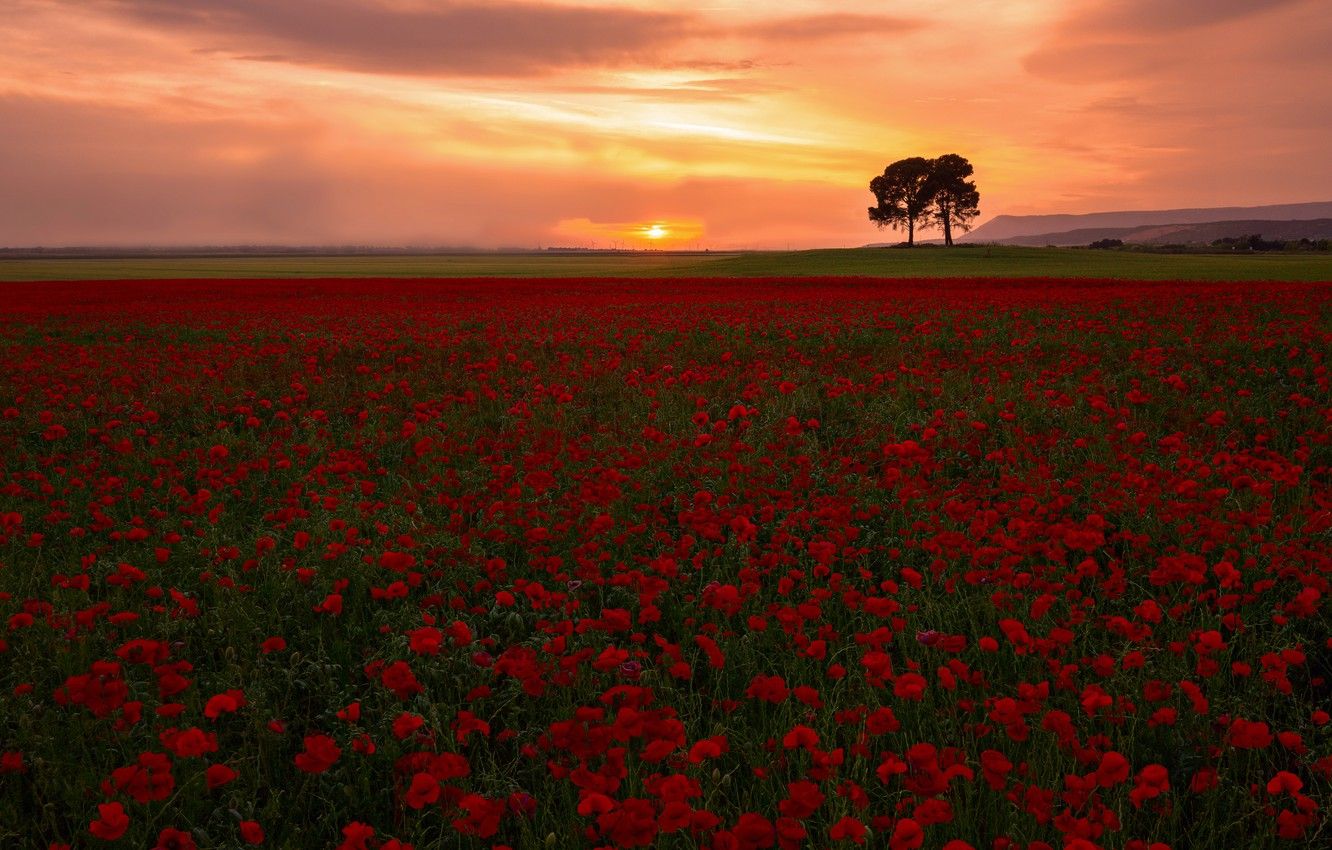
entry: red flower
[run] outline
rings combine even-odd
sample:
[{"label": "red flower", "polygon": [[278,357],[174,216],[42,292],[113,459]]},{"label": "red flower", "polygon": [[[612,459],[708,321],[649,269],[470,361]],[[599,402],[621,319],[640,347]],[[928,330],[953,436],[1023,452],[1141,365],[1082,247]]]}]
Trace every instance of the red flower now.
[{"label": "red flower", "polygon": [[1303,781],[1294,774],[1284,770],[1279,772],[1266,784],[1266,789],[1271,795],[1288,794],[1295,796],[1303,787]]},{"label": "red flower", "polygon": [[471,630],[466,623],[459,621],[455,621],[449,627],[449,636],[457,646],[465,646],[470,644],[474,640]]},{"label": "red flower", "polygon": [[489,736],[491,731],[490,725],[470,711],[460,710],[453,723],[455,738],[458,743],[463,743],[472,732],[478,732],[482,738]]},{"label": "red flower", "polygon": [[657,836],[658,826],[653,806],[649,801],[639,798],[629,798],[610,810],[598,816],[597,821],[598,828],[616,847],[644,847],[653,843]]},{"label": "red flower", "polygon": [[916,850],[922,846],[924,839],[924,831],[918,822],[909,818],[904,818],[896,823],[889,842],[890,850]]},{"label": "red flower", "polygon": [[1127,780],[1131,772],[1128,760],[1121,754],[1112,751],[1104,754],[1095,773],[1095,777],[1098,785],[1105,788],[1112,787]]},{"label": "red flower", "polygon": [[405,661],[396,661],[385,669],[381,677],[381,682],[392,691],[397,698],[404,701],[423,691],[423,687],[416,678],[410,666]]},{"label": "red flower", "polygon": [[987,785],[993,790],[1000,791],[1006,787],[1008,774],[1013,770],[1013,764],[1004,754],[995,750],[986,750],[981,753],[981,762],[982,776]]},{"label": "red flower", "polygon": [[171,770],[171,760],[163,753],[150,752],[141,754],[134,765],[119,768],[113,771],[108,781],[103,783],[102,790],[108,797],[118,793],[127,794],[140,804],[167,799],[176,785]]},{"label": "red flower", "polygon": [[880,735],[894,732],[900,729],[900,723],[891,708],[883,705],[870,713],[866,719],[866,728],[870,735]]},{"label": "red flower", "polygon": [[344,839],[338,846],[336,850],[370,850],[367,843],[375,834],[374,828],[361,822],[351,822],[341,829]]},{"label": "red flower", "polygon": [[465,816],[452,821],[453,827],[459,832],[466,835],[474,835],[484,839],[497,834],[501,817],[505,813],[506,803],[503,799],[491,800],[476,794],[467,794],[458,803],[458,808],[465,812]]},{"label": "red flower", "polygon": [[406,738],[422,727],[425,723],[424,719],[417,715],[405,712],[399,714],[393,723],[391,728],[395,737],[401,740]]},{"label": "red flower", "polygon": [[804,826],[794,819],[787,817],[780,817],[776,822],[777,843],[781,850],[798,850],[803,847],[808,834]]},{"label": "red flower", "polygon": [[439,780],[435,777],[428,773],[417,773],[413,777],[409,788],[404,798],[407,805],[414,809],[420,809],[437,801],[441,793]]},{"label": "red flower", "polygon": [[205,732],[195,726],[182,731],[171,729],[164,732],[160,737],[164,745],[180,758],[199,757],[218,750],[217,737],[215,733]]},{"label": "red flower", "polygon": [[1199,769],[1193,776],[1190,782],[1190,790],[1194,793],[1203,793],[1218,786],[1219,782],[1218,772],[1215,768],[1205,767]]},{"label": "red flower", "polygon": [[129,826],[130,820],[121,803],[116,802],[102,804],[98,806],[99,818],[90,823],[89,830],[93,836],[106,841],[114,841],[123,836]]},{"label": "red flower", "polygon": [[341,754],[340,750],[333,739],[322,734],[315,734],[304,737],[304,751],[295,757],[295,764],[302,771],[315,774],[325,772],[337,761]]},{"label": "red flower", "polygon": [[728,741],[725,735],[700,740],[689,749],[688,760],[692,763],[697,764],[705,760],[717,758],[728,751]]},{"label": "red flower", "polygon": [[893,688],[895,696],[906,701],[923,701],[927,684],[926,679],[919,674],[911,672],[905,672],[896,677]]},{"label": "red flower", "polygon": [[776,704],[783,702],[789,697],[789,691],[783,678],[779,676],[757,675],[751,681],[745,692],[746,696],[755,699]]},{"label": "red flower", "polygon": [[788,798],[779,803],[779,810],[783,815],[798,820],[807,818],[822,805],[826,798],[816,783],[802,780],[788,784],[787,788]]},{"label": "red flower", "polygon": [[776,838],[774,826],[769,820],[758,814],[752,813],[746,813],[741,815],[737,823],[731,831],[736,840],[738,850],[765,850],[774,846]]},{"label": "red flower", "polygon": [[833,841],[849,840],[858,845],[864,844],[866,829],[863,823],[854,817],[844,816],[830,828],[829,836]]},{"label": "red flower", "polygon": [[160,832],[154,850],[195,850],[196,845],[190,833],[170,827],[166,827]]},{"label": "red flower", "polygon": [[715,669],[723,669],[725,665],[725,657],[715,640],[704,635],[695,635],[694,640],[695,644],[703,651],[708,660],[709,666]]},{"label": "red flower", "polygon": [[1243,749],[1262,749],[1270,746],[1273,740],[1269,727],[1265,722],[1260,722],[1249,721],[1242,718],[1236,718],[1231,724],[1228,734],[1228,740],[1232,747]]},{"label": "red flower", "polygon": [[214,790],[227,784],[233,781],[237,778],[238,774],[235,770],[224,764],[212,764],[205,771],[205,776],[206,784],[209,790]]},{"label": "red flower", "polygon": [[1167,768],[1159,764],[1152,764],[1143,768],[1136,777],[1136,787],[1129,793],[1130,801],[1136,808],[1140,808],[1145,800],[1156,798],[1169,790],[1170,786]]},{"label": "red flower", "polygon": [[231,689],[222,694],[215,695],[208,700],[205,706],[204,713],[205,717],[215,719],[225,713],[232,713],[245,706],[246,702],[243,692],[238,689]]},{"label": "red flower", "polygon": [[261,643],[261,652],[264,654],[269,654],[285,650],[287,646],[285,639],[279,636],[276,636],[268,638]]},{"label": "red flower", "polygon": [[97,661],[91,665],[89,673],[70,677],[55,695],[56,702],[61,705],[70,704],[82,705],[96,717],[106,717],[121,707],[127,700],[129,693],[128,687],[121,677],[121,665],[117,663]]},{"label": "red flower", "polygon": [[439,654],[444,638],[443,632],[438,629],[426,626],[415,629],[408,633],[410,650],[419,655],[435,656]]},{"label": "red flower", "polygon": [[816,731],[806,725],[796,725],[782,739],[783,746],[787,749],[802,748],[809,750],[817,749],[819,742],[819,737]]},{"label": "red flower", "polygon": [[0,774],[18,774],[25,773],[27,769],[24,763],[24,754],[20,751],[6,751],[0,754]]},{"label": "red flower", "polygon": [[261,825],[258,822],[251,820],[240,821],[239,830],[242,840],[246,843],[252,845],[258,845],[263,843],[265,835]]}]

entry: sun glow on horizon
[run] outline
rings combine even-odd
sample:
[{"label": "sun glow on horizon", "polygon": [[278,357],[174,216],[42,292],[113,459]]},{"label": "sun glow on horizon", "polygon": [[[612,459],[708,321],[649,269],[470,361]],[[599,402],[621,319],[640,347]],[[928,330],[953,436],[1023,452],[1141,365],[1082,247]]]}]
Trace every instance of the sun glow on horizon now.
[{"label": "sun glow on horizon", "polygon": [[568,240],[569,244],[595,247],[625,248],[629,249],[650,247],[656,249],[700,247],[706,229],[703,219],[684,216],[643,221],[597,222],[584,218],[562,220],[553,230],[553,239]]}]

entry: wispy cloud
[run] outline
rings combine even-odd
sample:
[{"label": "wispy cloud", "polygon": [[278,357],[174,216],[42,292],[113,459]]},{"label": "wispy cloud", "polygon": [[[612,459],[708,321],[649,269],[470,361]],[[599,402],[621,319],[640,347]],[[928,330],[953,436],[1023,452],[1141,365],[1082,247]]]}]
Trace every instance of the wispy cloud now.
[{"label": "wispy cloud", "polygon": [[555,67],[620,64],[641,61],[644,54],[662,50],[689,35],[695,18],[683,13],[522,2],[451,2],[411,5],[363,0],[126,0],[92,0],[99,10],[149,27],[191,34],[203,46],[276,61],[289,61],[349,70],[431,75],[525,76]]}]

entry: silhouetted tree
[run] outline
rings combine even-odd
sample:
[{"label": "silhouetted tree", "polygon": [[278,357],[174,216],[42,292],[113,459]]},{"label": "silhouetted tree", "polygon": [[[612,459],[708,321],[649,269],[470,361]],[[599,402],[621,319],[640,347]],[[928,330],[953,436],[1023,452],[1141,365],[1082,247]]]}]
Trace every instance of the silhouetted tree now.
[{"label": "silhouetted tree", "polygon": [[948,154],[932,159],[913,157],[897,161],[886,167],[883,174],[872,179],[869,187],[877,202],[876,206],[868,209],[869,218],[879,227],[904,228],[908,233],[907,245],[913,246],[916,221],[923,220],[935,223],[943,232],[945,244],[952,246],[954,227],[964,232],[970,229],[972,220],[979,214],[979,194],[974,181],[969,179],[974,172],[973,166],[966,158],[956,154]]},{"label": "silhouetted tree", "polygon": [[945,154],[930,161],[929,190],[931,202],[927,210],[928,217],[942,229],[946,246],[953,245],[952,231],[954,227],[964,232],[970,229],[972,220],[979,214],[979,195],[974,181],[969,179],[975,171],[972,165],[966,158],[956,154]]},{"label": "silhouetted tree", "polygon": [[921,157],[912,157],[895,162],[887,166],[882,174],[872,179],[868,187],[877,200],[877,205],[868,209],[869,218],[879,227],[890,226],[895,230],[904,226],[908,234],[908,245],[914,245],[914,232],[916,221],[923,216],[932,204],[934,189],[930,179],[932,171],[931,161]]}]

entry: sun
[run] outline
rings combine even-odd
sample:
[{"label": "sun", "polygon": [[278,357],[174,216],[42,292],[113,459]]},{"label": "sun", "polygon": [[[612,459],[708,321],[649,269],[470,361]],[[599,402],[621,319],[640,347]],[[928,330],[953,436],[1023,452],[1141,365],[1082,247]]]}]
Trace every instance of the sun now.
[{"label": "sun", "polygon": [[669,231],[659,224],[654,224],[644,229],[644,234],[648,239],[657,240],[661,239],[669,235]]}]

